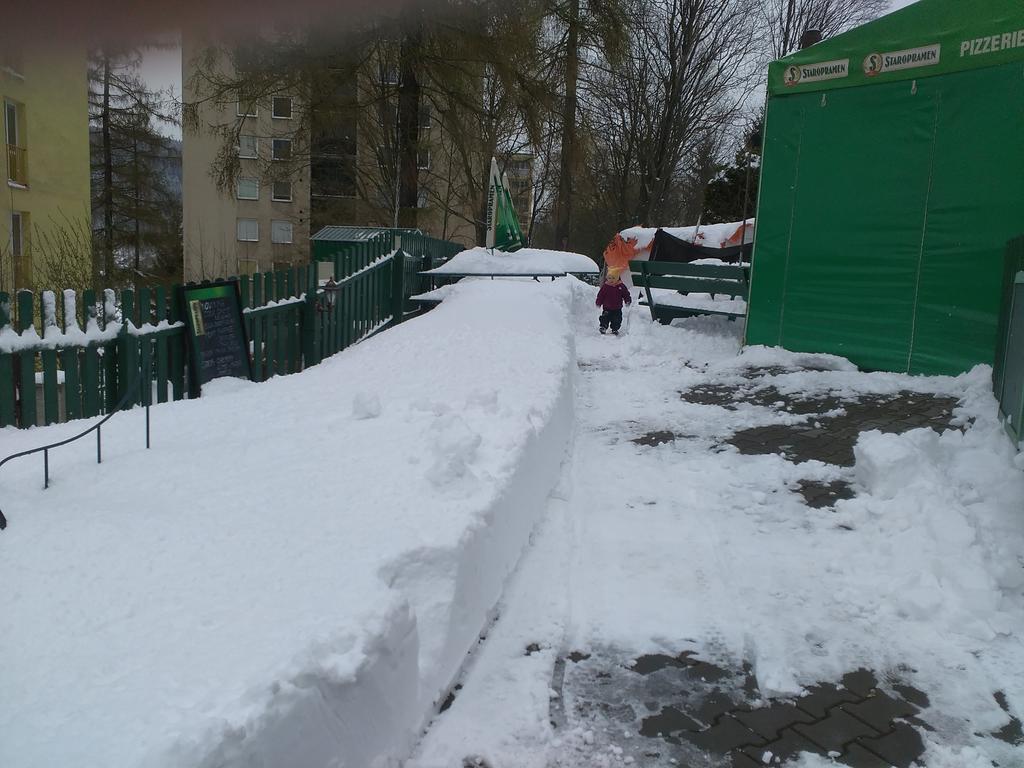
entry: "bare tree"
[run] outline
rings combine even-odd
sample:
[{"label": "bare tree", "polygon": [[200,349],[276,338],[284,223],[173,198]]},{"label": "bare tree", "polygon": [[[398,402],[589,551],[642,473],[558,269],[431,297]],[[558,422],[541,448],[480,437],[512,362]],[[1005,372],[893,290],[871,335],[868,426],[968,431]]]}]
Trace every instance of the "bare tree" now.
[{"label": "bare tree", "polygon": [[557,192],[554,204],[554,236],[557,247],[567,247],[573,225],[576,191],[574,182],[581,169],[580,142],[580,102],[579,93],[581,70],[586,68],[587,60],[599,56],[613,64],[626,45],[627,33],[627,17],[623,0],[555,0],[551,8],[553,17],[558,20],[562,36],[558,46],[562,78],[561,104],[557,114],[560,123],[559,164]]},{"label": "bare tree", "polygon": [[615,226],[672,223],[694,213],[694,200],[699,214],[700,191],[714,173],[723,141],[740,121],[742,107],[755,80],[756,39],[752,19],[752,0],[633,0],[629,10],[631,27],[636,31],[624,58],[615,68],[598,69],[588,86],[586,100],[591,139],[590,167],[595,177],[592,206],[598,207]]},{"label": "bare tree", "polygon": [[[267,102],[275,93],[297,93],[289,134],[293,141],[293,173],[302,172],[325,136],[336,143],[347,138],[332,136],[340,124],[358,124],[360,154],[368,155],[352,167],[353,186],[361,204],[375,216],[405,226],[417,226],[417,210],[425,199],[445,202],[444,215],[465,215],[466,206],[483,211],[489,154],[504,151],[512,136],[529,134],[540,121],[535,116],[546,99],[536,85],[536,43],[543,20],[543,0],[519,0],[515,3],[467,0],[448,3],[442,11],[412,5],[398,17],[351,27],[345,38],[321,39],[305,30],[247,46],[211,46],[197,58],[189,90],[194,96],[186,106],[185,121],[187,129],[213,131],[222,141],[212,172],[218,188],[230,191],[240,168],[236,149],[243,121],[235,118],[234,104]],[[433,139],[420,129],[430,124],[441,126],[455,155],[459,178],[433,178],[425,154]],[[202,116],[211,112],[223,116],[217,123]]]},{"label": "bare tree", "polygon": [[830,37],[871,20],[886,12],[890,5],[889,0],[760,0],[760,15],[764,23],[768,51],[772,59],[782,58],[797,49],[802,34],[808,30],[817,30],[824,37]]}]

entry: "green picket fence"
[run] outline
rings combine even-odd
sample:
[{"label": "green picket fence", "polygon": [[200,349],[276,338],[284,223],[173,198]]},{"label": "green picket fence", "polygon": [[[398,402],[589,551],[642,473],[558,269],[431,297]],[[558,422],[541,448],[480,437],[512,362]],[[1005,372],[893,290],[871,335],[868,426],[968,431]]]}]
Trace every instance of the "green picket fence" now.
[{"label": "green picket fence", "polygon": [[[406,255],[406,284],[409,295],[416,295],[430,291],[440,283],[451,281],[425,276],[420,273],[437,267],[446,262],[457,253],[464,249],[462,245],[429,237],[418,233],[407,233],[400,236],[398,245]],[[420,310],[421,305],[408,302],[406,308],[407,313]]]},{"label": "green picket fence", "polygon": [[336,281],[345,279],[366,268],[374,261],[381,258],[393,250],[393,235],[387,231],[380,234],[368,240],[358,242],[340,243],[335,247],[330,255],[330,259],[333,264],[333,276]]},{"label": "green picket fence", "polygon": [[[188,346],[182,314],[181,285],[111,291],[18,292],[15,298],[0,292],[0,427],[41,425],[109,413],[142,374],[147,380],[132,397],[138,405],[150,405],[199,396],[190,381]],[[415,259],[395,250],[391,234],[387,234],[336,256],[343,278],[327,286],[318,281],[316,264],[237,278],[251,354],[253,381],[264,381],[273,376],[296,373],[401,320],[412,310],[407,299],[422,288],[417,272],[431,257],[425,248]]]}]

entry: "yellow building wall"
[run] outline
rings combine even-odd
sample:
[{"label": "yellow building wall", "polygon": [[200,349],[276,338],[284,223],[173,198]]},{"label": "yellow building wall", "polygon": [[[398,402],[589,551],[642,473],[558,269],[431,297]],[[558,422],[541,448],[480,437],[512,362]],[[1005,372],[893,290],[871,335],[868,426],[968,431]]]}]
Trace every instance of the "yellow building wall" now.
[{"label": "yellow building wall", "polygon": [[[2,156],[3,176],[0,183],[0,290],[8,291],[25,287],[58,289],[69,286],[45,284],[62,276],[76,273],[88,277],[91,267],[90,235],[91,223],[87,53],[62,42],[60,48],[34,44],[26,49],[15,67],[0,67],[0,102],[12,101],[21,111],[19,144],[27,150],[27,184],[24,189],[10,182],[6,146]],[[29,229],[27,242],[31,263],[31,285],[15,285],[11,255],[11,212],[27,212]],[[79,245],[74,249],[53,247],[54,241],[64,235],[70,235]]]}]

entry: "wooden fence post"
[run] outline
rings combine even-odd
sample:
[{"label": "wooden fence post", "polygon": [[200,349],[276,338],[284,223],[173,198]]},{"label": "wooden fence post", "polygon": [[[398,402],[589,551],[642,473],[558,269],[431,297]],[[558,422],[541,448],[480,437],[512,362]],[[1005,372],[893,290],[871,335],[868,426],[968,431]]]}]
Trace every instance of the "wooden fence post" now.
[{"label": "wooden fence post", "polygon": [[301,292],[305,294],[305,299],[300,318],[302,358],[302,369],[321,363],[318,353],[320,348],[320,333],[317,308],[317,296],[318,284],[316,263],[314,262],[300,270],[300,281],[303,285]]},{"label": "wooden fence post", "polygon": [[[42,365],[42,380],[44,411],[43,423],[49,425],[60,421],[59,403],[58,354],[56,349],[43,349],[40,354]],[[57,315],[56,294],[52,291],[43,291],[41,295],[41,316],[44,339],[55,332],[59,333],[59,328],[57,324]]]},{"label": "wooden fence post", "polygon": [[[117,346],[118,368],[118,382],[117,397],[115,404],[120,401],[134,384],[139,373],[138,358],[138,351],[136,339],[130,332],[130,327],[135,324],[135,295],[133,289],[122,289],[121,294],[121,317],[122,323]],[[133,405],[141,391],[133,399]]]},{"label": "wooden fence post", "polygon": [[[117,351],[117,341],[107,344],[104,348],[103,362],[104,366],[104,413],[112,412],[119,399],[119,376],[118,372],[119,362]],[[114,289],[103,289],[103,330],[116,321],[117,314],[116,295]]]},{"label": "wooden fence post", "polygon": [[[35,351],[24,351],[17,355],[21,407],[20,412],[19,427],[26,428],[35,425],[37,420],[35,381]],[[22,336],[29,328],[33,328],[34,311],[33,292],[22,289],[17,292],[17,306],[18,312],[16,329]]]},{"label": "wooden fence post", "polygon": [[403,252],[397,251],[392,258],[392,284],[391,288],[392,320],[391,325],[396,325],[402,322],[404,315],[404,304],[405,300],[404,289],[404,279],[405,257]]},{"label": "wooden fence post", "polygon": [[[16,397],[14,354],[0,353],[0,427],[16,425],[15,395]],[[10,326],[11,320],[10,296],[4,292],[0,292],[0,330]]]}]

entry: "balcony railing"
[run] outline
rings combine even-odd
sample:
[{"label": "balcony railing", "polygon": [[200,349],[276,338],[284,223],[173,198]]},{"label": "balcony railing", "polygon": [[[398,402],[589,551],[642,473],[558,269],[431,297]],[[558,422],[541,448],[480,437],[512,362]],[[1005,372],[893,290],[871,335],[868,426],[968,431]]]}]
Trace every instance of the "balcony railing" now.
[{"label": "balcony railing", "polygon": [[7,159],[8,177],[9,181],[22,185],[28,185],[27,162],[27,150],[28,149],[7,143]]}]

